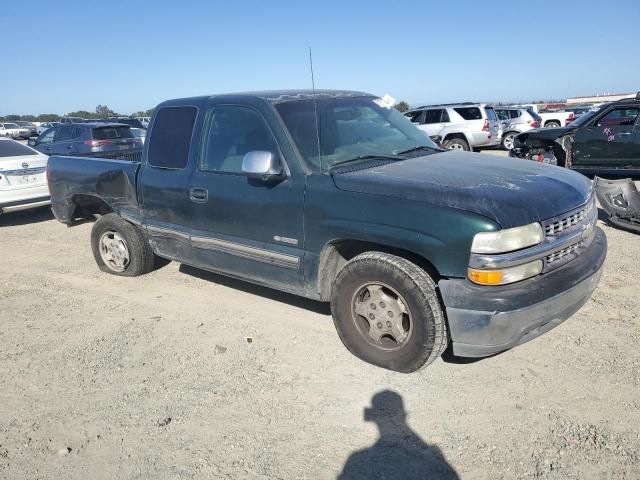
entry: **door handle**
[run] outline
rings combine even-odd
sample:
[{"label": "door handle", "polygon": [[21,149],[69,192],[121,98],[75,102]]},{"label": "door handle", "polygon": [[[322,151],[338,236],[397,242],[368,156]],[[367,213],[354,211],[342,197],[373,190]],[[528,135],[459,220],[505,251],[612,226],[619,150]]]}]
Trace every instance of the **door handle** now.
[{"label": "door handle", "polygon": [[194,187],[196,188],[191,188],[189,191],[189,196],[190,200],[199,203],[204,203],[207,201],[208,197],[208,192],[206,189],[202,188]]}]

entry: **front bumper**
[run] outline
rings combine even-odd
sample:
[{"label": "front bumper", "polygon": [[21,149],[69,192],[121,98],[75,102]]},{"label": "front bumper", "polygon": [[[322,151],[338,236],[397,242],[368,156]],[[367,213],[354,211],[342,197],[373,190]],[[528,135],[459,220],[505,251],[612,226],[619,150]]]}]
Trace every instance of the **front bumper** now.
[{"label": "front bumper", "polygon": [[538,337],[558,325],[578,311],[589,299],[600,279],[607,249],[606,236],[598,227],[593,242],[579,257],[554,271],[517,283],[500,287],[483,287],[462,279],[442,280],[439,286],[446,309],[454,355],[466,357],[484,357],[509,349]]}]

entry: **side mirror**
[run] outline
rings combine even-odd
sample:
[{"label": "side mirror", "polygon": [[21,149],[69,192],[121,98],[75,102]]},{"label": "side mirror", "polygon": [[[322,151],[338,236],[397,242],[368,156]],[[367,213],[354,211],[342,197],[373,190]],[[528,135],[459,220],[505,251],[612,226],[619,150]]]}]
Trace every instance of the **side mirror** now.
[{"label": "side mirror", "polygon": [[242,163],[242,170],[243,174],[250,178],[260,179],[264,181],[283,176],[283,168],[275,154],[268,151],[257,151],[250,151],[244,155]]},{"label": "side mirror", "polygon": [[36,137],[32,137],[28,139],[28,145],[31,146],[36,146],[37,144],[37,139]]}]

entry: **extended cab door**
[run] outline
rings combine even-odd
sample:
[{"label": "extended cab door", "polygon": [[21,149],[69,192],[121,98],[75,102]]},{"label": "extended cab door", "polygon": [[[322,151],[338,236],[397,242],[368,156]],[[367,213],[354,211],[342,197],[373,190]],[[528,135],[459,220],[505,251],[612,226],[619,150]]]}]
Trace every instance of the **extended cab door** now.
[{"label": "extended cab door", "polygon": [[[267,122],[266,116],[276,117],[268,105],[258,102],[254,105],[218,103],[222,100],[212,99],[209,104],[204,124],[198,161],[189,184],[193,251],[196,265],[236,275],[269,285],[276,284],[289,291],[299,290],[304,279],[302,270],[304,246],[303,223],[305,177],[284,155],[273,128],[282,129],[276,121]],[[242,173],[243,156],[250,151],[269,151],[278,158],[286,174],[278,180],[266,181],[249,178]]]},{"label": "extended cab door", "polygon": [[586,126],[577,130],[574,136],[573,147],[573,165],[578,166],[627,167],[638,163],[637,154],[637,148],[634,137],[636,132],[635,125],[640,113],[640,107],[619,106],[611,108],[594,119]]},{"label": "extended cab door", "polygon": [[129,220],[144,224],[152,247],[159,255],[179,261],[189,263],[192,259],[190,236],[191,229],[192,205],[189,195],[189,180],[197,152],[197,144],[192,149],[192,139],[199,110],[197,106],[160,106],[155,114],[143,155],[143,160],[138,178],[138,199],[143,218]]}]

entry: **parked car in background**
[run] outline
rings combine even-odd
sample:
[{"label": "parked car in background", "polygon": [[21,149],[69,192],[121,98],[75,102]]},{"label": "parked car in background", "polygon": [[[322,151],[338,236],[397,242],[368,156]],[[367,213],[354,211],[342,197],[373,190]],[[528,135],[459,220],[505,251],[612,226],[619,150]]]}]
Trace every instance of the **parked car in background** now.
[{"label": "parked car in background", "polygon": [[538,114],[541,120],[541,127],[548,128],[555,128],[568,125],[575,120],[575,113],[572,111],[539,111]]},{"label": "parked car in background", "polygon": [[505,150],[511,150],[516,136],[520,133],[540,127],[540,117],[531,108],[501,107],[493,106],[498,119],[502,124],[503,128],[501,144]]},{"label": "parked car in background", "polygon": [[29,137],[32,136],[37,135],[37,127],[34,123],[27,121],[16,121],[12,123],[16,123],[19,127],[29,130]]},{"label": "parked car in background", "polygon": [[61,124],[82,123],[87,121],[86,119],[79,117],[65,117],[67,116],[60,118],[57,123]]},{"label": "parked car in background", "polygon": [[447,104],[426,106],[404,113],[418,128],[426,132],[428,136],[437,141],[446,149],[451,150],[455,149],[467,151],[484,147],[496,146],[500,144],[498,121],[493,107],[485,104],[463,103],[459,104]]},{"label": "parked car in background", "polygon": [[57,122],[42,122],[37,127],[37,129],[36,134],[39,135],[50,128],[51,128],[60,124]]},{"label": "parked car in background", "polygon": [[577,173],[530,162],[507,162],[498,156],[441,150],[385,100],[359,91],[293,91],[205,96],[164,102],[157,107],[142,162],[126,162],[78,157],[50,157],[48,175],[55,218],[68,225],[99,217],[92,227],[91,246],[98,267],[109,274],[132,277],[152,271],[155,255],[329,303],[339,338],[354,355],[375,365],[400,372],[413,372],[435,361],[450,344],[454,355],[481,357],[509,349],[547,332],[575,313],[589,298],[598,284],[606,254],[606,236],[596,225],[597,211],[590,181]]},{"label": "parked car in background", "polygon": [[29,145],[47,155],[77,155],[107,158],[116,158],[130,160],[140,160],[142,141],[131,132],[128,125],[117,123],[108,124],[99,122],[94,123],[64,124],[49,129],[38,137],[29,140]]},{"label": "parked car in background", "polygon": [[145,129],[137,128],[130,128],[131,132],[144,143],[145,141],[146,135],[146,131]]},{"label": "parked car in background", "polygon": [[146,116],[142,117],[136,117],[141,123],[145,129],[148,128],[150,121],[150,117]]},{"label": "parked car in background", "polygon": [[0,136],[8,137],[14,139],[29,138],[30,134],[30,130],[19,126],[19,125],[13,122],[5,122],[0,124]]},{"label": "parked car in background", "polygon": [[129,125],[130,127],[135,128],[143,129],[145,128],[141,122],[141,121],[135,118],[125,117],[112,117],[102,120],[97,120],[101,122],[117,123]]},{"label": "parked car in background", "polygon": [[610,176],[625,176],[640,177],[640,92],[635,99],[625,99],[602,106],[599,110],[586,113],[566,127],[534,130],[516,136],[514,147],[509,156],[553,164],[576,170],[587,175]]},{"label": "parked car in background", "polygon": [[48,157],[23,144],[11,139],[0,138],[0,214],[42,206],[50,204],[50,196],[47,184],[45,171]]}]

